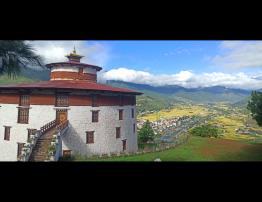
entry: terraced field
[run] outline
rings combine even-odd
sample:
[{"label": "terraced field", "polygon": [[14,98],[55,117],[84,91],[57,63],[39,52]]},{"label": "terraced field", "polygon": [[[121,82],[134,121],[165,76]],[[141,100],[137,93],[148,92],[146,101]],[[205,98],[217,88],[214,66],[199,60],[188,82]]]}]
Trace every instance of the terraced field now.
[{"label": "terraced field", "polygon": [[178,106],[173,108],[169,110],[161,110],[160,112],[156,112],[142,116],[138,116],[137,118],[151,121],[155,121],[161,118],[166,118],[166,119],[179,116],[189,116],[198,115],[202,115],[204,116],[209,114],[208,109],[202,106],[194,105],[192,106]]},{"label": "terraced field", "polygon": [[224,130],[223,137],[225,139],[237,140],[244,141],[257,141],[257,139],[261,139],[262,141],[262,128],[258,126],[257,125],[257,124],[253,122],[250,128],[252,130],[257,132],[259,134],[255,135],[241,134],[237,133],[237,129],[246,126],[244,125],[246,122],[246,117],[242,116],[230,115],[232,116],[221,116],[217,117],[209,122],[209,123],[220,126]]}]

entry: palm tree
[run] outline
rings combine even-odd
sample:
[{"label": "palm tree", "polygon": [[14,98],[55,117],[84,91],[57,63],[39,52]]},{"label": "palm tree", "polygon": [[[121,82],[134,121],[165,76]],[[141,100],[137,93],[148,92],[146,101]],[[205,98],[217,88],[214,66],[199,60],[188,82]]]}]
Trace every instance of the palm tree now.
[{"label": "palm tree", "polygon": [[35,53],[33,47],[28,43],[24,41],[12,40],[0,40],[0,75],[3,74],[7,74],[10,79],[12,75],[14,79],[17,75],[18,75],[23,67],[26,68],[30,65],[34,65],[38,66],[43,67],[42,60],[40,56]]}]

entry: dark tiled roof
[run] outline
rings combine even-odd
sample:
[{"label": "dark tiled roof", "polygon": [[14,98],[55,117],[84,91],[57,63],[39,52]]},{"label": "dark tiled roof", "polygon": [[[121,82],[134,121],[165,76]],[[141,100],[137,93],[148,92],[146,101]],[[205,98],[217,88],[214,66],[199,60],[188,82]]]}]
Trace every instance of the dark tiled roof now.
[{"label": "dark tiled roof", "polygon": [[0,90],[3,89],[53,89],[64,89],[83,90],[106,91],[113,92],[117,92],[133,94],[139,95],[142,94],[142,93],[127,89],[114,87],[102,84],[85,81],[73,80],[54,80],[52,81],[43,81],[35,83],[8,85],[0,86]]}]

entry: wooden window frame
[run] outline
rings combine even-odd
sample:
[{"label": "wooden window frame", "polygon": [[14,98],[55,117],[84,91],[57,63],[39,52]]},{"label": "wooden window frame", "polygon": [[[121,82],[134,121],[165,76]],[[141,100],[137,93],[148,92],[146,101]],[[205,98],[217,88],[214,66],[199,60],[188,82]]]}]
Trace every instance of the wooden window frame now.
[{"label": "wooden window frame", "polygon": [[[127,150],[127,139],[123,139],[125,140],[122,140],[122,150],[125,151]],[[125,145],[124,143],[125,141]]]},{"label": "wooden window frame", "polygon": [[[63,150],[63,157],[69,158],[67,157],[71,158],[72,152],[72,150]],[[67,154],[65,153],[69,153],[69,155]],[[66,154],[66,155],[65,156],[65,154]]]},{"label": "wooden window frame", "polygon": [[119,109],[119,120],[123,120],[123,118],[124,110],[123,109]]},{"label": "wooden window frame", "polygon": [[22,153],[22,149],[25,143],[16,143],[18,144],[17,153],[17,158],[19,158],[20,157]]},{"label": "wooden window frame", "polygon": [[98,95],[92,95],[91,99],[92,101],[92,107],[98,107],[99,106],[98,103]]},{"label": "wooden window frame", "polygon": [[37,129],[33,129],[29,128],[27,129],[28,131],[27,142],[29,142],[30,136],[34,134],[35,131],[36,133]]},{"label": "wooden window frame", "polygon": [[[94,110],[90,111],[92,112],[92,123],[95,123],[99,122],[99,110]],[[94,115],[97,114],[96,116]]]},{"label": "wooden window frame", "polygon": [[20,108],[19,106],[18,110],[18,114],[17,123],[22,124],[28,124],[29,122],[29,108]]},{"label": "wooden window frame", "polygon": [[30,106],[30,95],[26,94],[22,95],[20,95],[19,106]]},{"label": "wooden window frame", "polygon": [[119,138],[121,138],[121,127],[116,127],[116,136],[117,140]]},{"label": "wooden window frame", "polygon": [[69,105],[69,95],[67,94],[56,94],[55,106],[58,107],[68,107]]},{"label": "wooden window frame", "polygon": [[4,126],[5,130],[4,131],[4,140],[9,141],[10,141],[10,132],[11,126]]},{"label": "wooden window frame", "polygon": [[94,144],[94,131],[86,131],[86,144]]}]

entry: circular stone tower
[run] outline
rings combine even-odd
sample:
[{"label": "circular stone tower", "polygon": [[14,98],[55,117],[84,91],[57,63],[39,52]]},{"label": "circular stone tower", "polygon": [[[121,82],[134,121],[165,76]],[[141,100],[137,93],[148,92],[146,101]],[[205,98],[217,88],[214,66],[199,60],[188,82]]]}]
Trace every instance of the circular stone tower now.
[{"label": "circular stone tower", "polygon": [[90,82],[97,82],[97,72],[101,70],[102,68],[97,66],[88,64],[82,63],[79,61],[85,56],[78,55],[76,52],[75,47],[73,51],[73,52],[66,56],[69,60],[66,62],[51,63],[47,65],[46,65],[51,71],[50,80],[84,80]]}]

